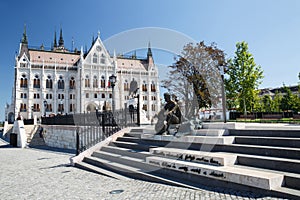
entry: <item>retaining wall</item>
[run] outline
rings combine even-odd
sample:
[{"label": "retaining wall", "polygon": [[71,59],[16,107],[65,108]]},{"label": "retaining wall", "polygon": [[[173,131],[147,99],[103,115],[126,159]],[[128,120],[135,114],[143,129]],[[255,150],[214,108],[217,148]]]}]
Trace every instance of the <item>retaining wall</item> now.
[{"label": "retaining wall", "polygon": [[72,150],[76,149],[76,126],[56,125],[42,125],[43,129],[43,135],[46,145],[52,147],[67,149],[72,149]]}]

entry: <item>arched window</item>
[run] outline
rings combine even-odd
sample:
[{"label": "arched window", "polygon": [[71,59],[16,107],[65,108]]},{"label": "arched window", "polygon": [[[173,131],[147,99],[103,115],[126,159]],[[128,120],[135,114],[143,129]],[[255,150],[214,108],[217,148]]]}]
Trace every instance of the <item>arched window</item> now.
[{"label": "arched window", "polygon": [[52,89],[53,85],[53,83],[50,75],[48,75],[46,81],[46,88],[51,89]]},{"label": "arched window", "polygon": [[35,75],[33,82],[33,88],[40,88],[40,80],[38,75]]},{"label": "arched window", "polygon": [[25,74],[22,74],[22,76],[20,80],[20,87],[23,88],[27,88],[28,86],[27,82],[27,78]]},{"label": "arched window", "polygon": [[21,103],[20,106],[20,112],[26,112],[27,110],[27,108],[25,107],[27,107],[25,103]]},{"label": "arched window", "polygon": [[75,78],[73,77],[72,76],[69,82],[69,88],[71,89],[75,89]]},{"label": "arched window", "polygon": [[152,107],[152,111],[156,111],[156,107],[155,104],[152,104],[151,109]]},{"label": "arched window", "polygon": [[58,89],[64,89],[64,81],[62,76],[60,76],[58,82]]},{"label": "arched window", "polygon": [[148,92],[147,91],[147,86],[146,81],[143,81],[142,87],[142,91]]},{"label": "arched window", "polygon": [[151,86],[151,92],[156,92],[156,86],[154,82],[155,81],[152,81]]},{"label": "arched window", "polygon": [[96,63],[94,64],[98,63],[98,57],[96,53],[94,53],[93,56],[93,63]]},{"label": "arched window", "polygon": [[90,87],[90,80],[88,75],[86,75],[85,80],[85,87]]},{"label": "arched window", "polygon": [[101,88],[105,88],[105,77],[103,75],[101,78]]},{"label": "arched window", "polygon": [[129,91],[129,84],[127,80],[125,80],[124,83],[124,91]]},{"label": "arched window", "polygon": [[101,56],[101,64],[105,64],[105,55],[103,53]]},{"label": "arched window", "polygon": [[97,76],[94,76],[93,79],[93,88],[97,88],[98,86],[98,81]]},{"label": "arched window", "polygon": [[147,105],[145,104],[143,104],[142,109],[146,111],[147,111]]}]

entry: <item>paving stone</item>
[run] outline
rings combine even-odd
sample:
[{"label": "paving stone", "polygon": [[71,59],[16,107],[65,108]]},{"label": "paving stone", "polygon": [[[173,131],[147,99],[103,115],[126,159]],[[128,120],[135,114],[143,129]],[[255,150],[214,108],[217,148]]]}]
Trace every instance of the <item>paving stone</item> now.
[{"label": "paving stone", "polygon": [[[43,150],[31,149],[7,148],[0,148],[0,199],[12,200],[19,199],[32,200],[41,199],[45,200],[50,199],[82,199],[119,200],[160,199],[164,200],[175,199],[181,200],[189,199],[193,200],[220,199],[276,199],[278,198],[271,198],[263,197],[257,194],[217,188],[206,188],[195,190],[142,181],[131,179],[123,181],[92,173],[69,166],[69,158],[74,155],[67,153],[63,153]],[[125,190],[119,194],[111,194],[111,190]]]}]

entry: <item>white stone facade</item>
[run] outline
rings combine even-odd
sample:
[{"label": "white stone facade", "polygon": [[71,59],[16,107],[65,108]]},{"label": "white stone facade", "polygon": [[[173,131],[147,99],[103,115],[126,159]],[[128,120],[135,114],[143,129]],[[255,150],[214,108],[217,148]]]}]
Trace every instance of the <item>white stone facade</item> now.
[{"label": "white stone facade", "polygon": [[[140,108],[144,110],[149,120],[160,110],[160,102],[158,70],[153,61],[152,54],[150,47],[148,49],[147,59],[136,59],[136,55],[129,58],[121,57],[111,56],[104,47],[99,35],[87,52],[82,51],[76,51],[71,52],[65,49],[62,37],[62,29],[60,33],[59,45],[56,44],[56,35],[55,33],[54,44],[51,50],[47,50],[42,46],[38,49],[29,48],[25,29],[20,46],[19,53],[16,57],[15,62],[15,80],[12,97],[12,101],[10,105],[6,107],[6,118],[9,120],[15,120],[19,114],[24,119],[32,119],[35,115],[38,118],[45,115],[70,114],[75,113],[92,112],[105,109],[110,110],[114,102],[115,109],[124,108],[130,97],[131,87],[132,83],[136,82],[139,89],[137,94],[140,96]],[[109,77],[114,74],[117,78],[113,94],[110,86]]]}]

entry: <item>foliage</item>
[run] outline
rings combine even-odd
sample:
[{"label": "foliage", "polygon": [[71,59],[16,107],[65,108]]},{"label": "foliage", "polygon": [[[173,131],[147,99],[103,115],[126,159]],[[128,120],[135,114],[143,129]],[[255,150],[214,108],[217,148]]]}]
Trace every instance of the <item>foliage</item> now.
[{"label": "foliage", "polygon": [[282,97],[277,90],[275,93],[275,95],[272,102],[273,102],[273,108],[274,110],[272,111],[276,112],[280,112],[281,111],[280,107],[281,105]]},{"label": "foliage", "polygon": [[[217,104],[220,98],[220,92],[222,82],[220,74],[220,67],[225,66],[225,55],[223,51],[217,48],[216,44],[206,45],[203,41],[194,45],[191,43],[187,44],[183,49],[182,54],[170,68],[171,68],[168,79],[162,82],[164,87],[173,92],[179,92],[180,96],[184,96],[184,100],[191,99],[190,101],[184,101],[190,106],[189,110],[193,111],[201,108],[208,108],[212,106]],[[198,104],[192,103],[196,101]]]},{"label": "foliage", "polygon": [[227,102],[229,108],[236,108],[237,110],[246,112],[254,109],[255,105],[257,108],[258,93],[257,89],[263,77],[263,72],[260,66],[256,65],[254,61],[253,55],[248,51],[248,44],[245,42],[238,42],[236,45],[236,50],[234,58],[228,61],[227,77],[225,80],[225,86],[226,90]]},{"label": "foliage", "polygon": [[271,96],[270,95],[266,95],[262,97],[262,111],[265,112],[272,112],[273,110],[273,101]]}]

